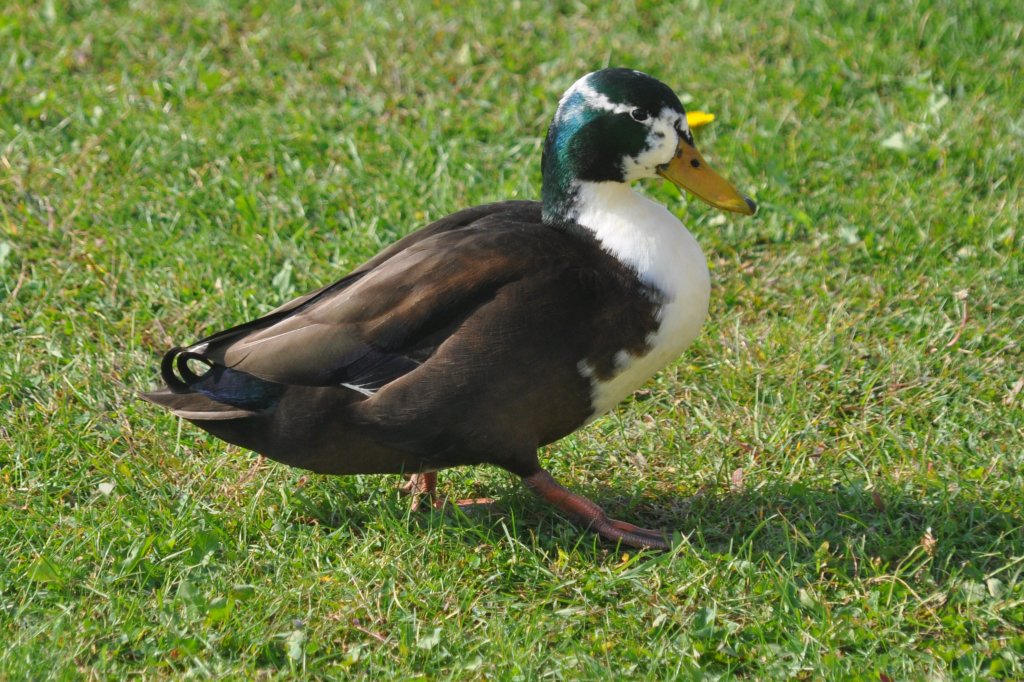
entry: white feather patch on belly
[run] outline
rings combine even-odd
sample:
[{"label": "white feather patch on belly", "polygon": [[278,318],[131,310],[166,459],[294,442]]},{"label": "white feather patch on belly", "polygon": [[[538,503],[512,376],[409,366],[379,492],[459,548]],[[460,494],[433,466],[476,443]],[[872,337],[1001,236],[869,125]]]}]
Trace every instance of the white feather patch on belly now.
[{"label": "white feather patch on belly", "polygon": [[600,381],[590,366],[582,361],[577,370],[592,383],[592,419],[609,410],[680,354],[697,336],[707,315],[710,293],[710,279],[705,258],[697,242],[677,218],[664,207],[635,192],[626,183],[581,183],[579,198],[581,209],[577,222],[593,231],[605,250],[636,272],[639,280],[661,292],[663,304],[658,313],[659,328],[645,339],[649,349],[644,355],[634,356],[620,349],[615,357],[616,374],[608,380]]}]

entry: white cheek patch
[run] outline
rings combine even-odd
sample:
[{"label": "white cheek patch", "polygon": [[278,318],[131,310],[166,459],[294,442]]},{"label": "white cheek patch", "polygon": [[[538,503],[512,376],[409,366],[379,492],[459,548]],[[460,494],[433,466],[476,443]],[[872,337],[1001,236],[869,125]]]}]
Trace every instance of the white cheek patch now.
[{"label": "white cheek patch", "polygon": [[669,162],[675,154],[680,138],[677,128],[684,131],[684,137],[689,136],[689,128],[684,116],[665,107],[656,117],[650,119],[647,141],[648,145],[639,155],[623,158],[622,169],[624,178],[629,181],[656,175],[657,167]]},{"label": "white cheek patch", "polygon": [[[630,181],[655,176],[658,167],[670,161],[674,155],[679,143],[681,130],[683,139],[692,143],[692,138],[685,116],[678,111],[665,107],[646,122],[648,132],[645,149],[635,156],[623,158],[621,170],[625,181]],[[587,108],[596,109],[614,114],[628,114],[636,108],[635,104],[614,102],[589,84],[591,73],[575,82],[562,96],[555,118],[556,124],[581,109]]]},{"label": "white cheek patch", "polygon": [[685,137],[693,139],[685,114],[680,114],[677,112],[670,112],[667,110],[663,110],[662,115],[670,113],[672,117],[672,122],[673,126],[678,126],[683,132]]}]

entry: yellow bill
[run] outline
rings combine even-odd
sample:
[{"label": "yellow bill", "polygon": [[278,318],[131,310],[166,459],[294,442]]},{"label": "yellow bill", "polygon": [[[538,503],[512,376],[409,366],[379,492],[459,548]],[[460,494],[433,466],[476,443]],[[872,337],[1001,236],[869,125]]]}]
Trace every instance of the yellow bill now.
[{"label": "yellow bill", "polygon": [[725,210],[750,215],[756,213],[757,205],[753,200],[737,191],[732,185],[710,168],[694,146],[681,139],[675,156],[667,163],[658,168],[658,173],[677,186],[686,190],[712,206]]}]

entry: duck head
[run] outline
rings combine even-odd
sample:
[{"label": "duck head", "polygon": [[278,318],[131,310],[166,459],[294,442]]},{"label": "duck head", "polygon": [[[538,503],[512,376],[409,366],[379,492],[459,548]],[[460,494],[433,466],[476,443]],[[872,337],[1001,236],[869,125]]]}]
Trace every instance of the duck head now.
[{"label": "duck head", "polygon": [[546,138],[542,163],[544,220],[550,223],[573,221],[579,210],[577,203],[580,184],[584,182],[628,183],[638,179],[660,176],[717,208],[749,215],[756,211],[756,204],[711,169],[697,150],[681,103],[669,86],[646,74],[631,69],[612,68],[589,73],[571,86],[562,97]]}]

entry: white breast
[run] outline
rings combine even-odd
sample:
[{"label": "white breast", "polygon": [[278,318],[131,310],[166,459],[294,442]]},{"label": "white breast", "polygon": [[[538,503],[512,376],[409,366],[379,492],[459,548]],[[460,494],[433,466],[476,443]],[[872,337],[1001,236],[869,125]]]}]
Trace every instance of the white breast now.
[{"label": "white breast", "polygon": [[598,381],[589,365],[582,362],[579,371],[592,381],[593,419],[612,408],[659,370],[673,360],[696,338],[707,314],[710,292],[710,279],[705,258],[697,242],[677,218],[664,207],[635,192],[625,183],[581,183],[578,204],[582,209],[576,222],[592,230],[605,249],[636,272],[640,280],[661,292],[664,303],[659,313],[659,328],[646,339],[650,350],[644,355],[638,357],[621,350],[616,357],[617,374],[608,380]]}]

